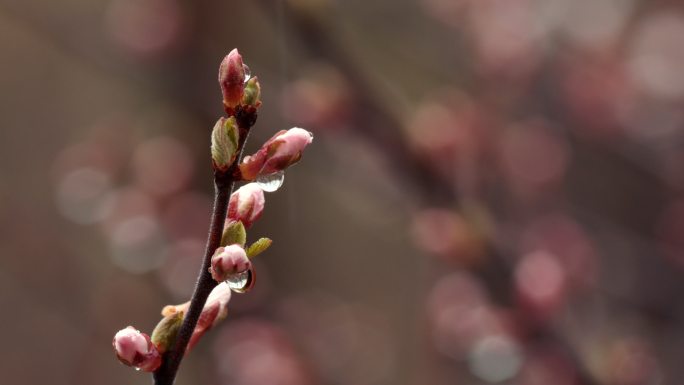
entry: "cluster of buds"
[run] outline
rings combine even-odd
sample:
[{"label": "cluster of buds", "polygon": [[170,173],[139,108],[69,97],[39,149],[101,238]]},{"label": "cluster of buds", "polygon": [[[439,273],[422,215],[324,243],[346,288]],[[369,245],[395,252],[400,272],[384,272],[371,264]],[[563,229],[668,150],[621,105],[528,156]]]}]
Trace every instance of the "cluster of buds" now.
[{"label": "cluster of buds", "polygon": [[246,231],[262,214],[265,201],[263,189],[256,183],[249,183],[236,190],[230,197],[225,227],[220,246],[215,252],[211,260],[211,266],[209,271],[216,282],[229,282],[235,291],[244,292],[250,289],[253,285],[256,276],[249,259],[266,250],[273,242],[267,238],[260,238],[248,247],[246,247],[247,236]]},{"label": "cluster of buds", "polygon": [[[116,334],[113,340],[113,345],[117,358],[124,364],[143,371],[152,372],[160,367],[162,360],[162,356],[174,343],[179,329],[190,304],[189,300],[184,304],[164,306],[161,313],[163,317],[154,330],[151,337],[137,330],[131,326],[121,330]],[[225,318],[227,314],[227,305],[231,297],[231,289],[228,284],[224,283],[215,287],[207,300],[186,349],[186,355],[205,333]]]},{"label": "cluster of buds", "polygon": [[[259,83],[257,78],[251,76],[238,51],[234,49],[223,60],[219,69],[219,82],[223,97],[223,103],[227,116],[219,119],[212,130],[211,139],[211,150],[212,164],[217,180],[253,182],[245,184],[230,196],[224,230],[219,247],[214,252],[208,274],[218,283],[207,299],[186,349],[186,354],[209,329],[226,317],[228,304],[232,292],[244,293],[253,287],[256,275],[250,259],[267,249],[272,244],[269,238],[260,238],[247,246],[247,230],[262,214],[265,202],[260,178],[275,175],[282,175],[283,171],[301,159],[303,149],[312,142],[312,135],[304,129],[296,128],[279,132],[265,143],[255,154],[245,157],[241,164],[239,158],[249,130],[256,120],[257,110],[261,105]],[[162,311],[162,318],[155,328],[151,337],[130,326],[118,332],[112,341],[115,352],[121,362],[137,369],[152,372],[160,367],[164,353],[173,347],[189,306],[190,301],[180,305],[166,306]]]},{"label": "cluster of buds", "polygon": [[260,96],[260,85],[257,77],[251,77],[249,69],[243,62],[242,58],[237,49],[233,49],[223,60],[219,68],[218,80],[222,91],[224,108],[229,116],[235,115],[239,109],[248,109],[257,108],[261,105]]},{"label": "cluster of buds", "polygon": [[[248,67],[244,64],[241,56],[235,48],[223,60],[220,66],[218,78],[223,96],[223,104],[228,117],[219,119],[213,128],[211,152],[214,169],[223,173],[227,172],[233,164],[241,149],[241,139],[245,138],[248,130],[256,119],[257,111],[261,104],[261,88],[257,77],[251,77]],[[280,172],[298,161],[301,157],[303,149],[313,141],[312,133],[300,128],[279,131],[270,139],[254,154],[246,157],[235,172],[238,179],[247,181],[251,181],[260,177]]]}]

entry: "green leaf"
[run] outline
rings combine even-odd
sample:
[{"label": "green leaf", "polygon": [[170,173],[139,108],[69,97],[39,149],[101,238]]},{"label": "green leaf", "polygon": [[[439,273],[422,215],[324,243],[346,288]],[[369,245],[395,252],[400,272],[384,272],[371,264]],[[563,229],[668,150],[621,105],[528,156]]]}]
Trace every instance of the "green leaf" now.
[{"label": "green leaf", "polygon": [[151,340],[160,352],[163,353],[174,344],[176,338],[184,317],[184,313],[181,311],[169,315],[163,318],[156,326],[151,336]]},{"label": "green leaf", "polygon": [[260,97],[260,86],[256,76],[249,79],[245,85],[244,92],[242,100],[242,105],[249,105],[257,107],[261,104]]},{"label": "green leaf", "polygon": [[270,247],[272,240],[268,238],[261,238],[256,241],[249,246],[246,251],[248,258],[251,258],[261,253]]},{"label": "green leaf", "polygon": [[211,150],[212,160],[215,168],[221,171],[226,171],[231,165],[236,158],[239,136],[239,132],[236,121],[234,117],[224,118],[219,119],[212,130],[211,143]]},{"label": "green leaf", "polygon": [[224,230],[220,246],[224,247],[233,244],[238,244],[242,247],[244,247],[246,242],[246,231],[244,226],[241,221],[234,221],[229,223],[227,227]]}]

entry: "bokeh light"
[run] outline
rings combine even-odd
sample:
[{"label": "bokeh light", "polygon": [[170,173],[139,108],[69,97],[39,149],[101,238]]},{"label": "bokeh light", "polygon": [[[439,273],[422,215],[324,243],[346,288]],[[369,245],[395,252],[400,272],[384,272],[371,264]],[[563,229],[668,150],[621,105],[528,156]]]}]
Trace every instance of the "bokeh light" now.
[{"label": "bokeh light", "polygon": [[609,385],[676,384],[681,376],[684,251],[684,5],[677,1],[615,0],[299,0],[228,2],[182,2],[178,0],[116,0],[65,3],[36,0],[1,4],[0,119],[0,302],[8,332],[0,350],[3,384],[149,384],[149,376],[121,368],[110,350],[112,333],[130,324],[150,333],[165,305],[183,303],[191,297],[205,247],[214,190],[209,149],[211,128],[223,112],[215,71],[221,59],[236,46],[261,84],[262,107],[245,149],[250,154],[277,131],[299,125],[317,136],[279,191],[267,194],[265,214],[248,229],[248,243],[269,236],[274,245],[253,261],[259,277],[253,291],[232,296],[226,319],[209,331],[183,362],[177,384],[514,385]]}]

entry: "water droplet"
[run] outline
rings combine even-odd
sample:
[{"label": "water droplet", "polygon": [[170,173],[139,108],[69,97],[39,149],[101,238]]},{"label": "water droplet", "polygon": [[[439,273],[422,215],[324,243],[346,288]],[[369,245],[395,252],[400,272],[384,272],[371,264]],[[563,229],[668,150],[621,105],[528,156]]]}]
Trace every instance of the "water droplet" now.
[{"label": "water droplet", "polygon": [[244,74],[245,74],[244,81],[245,82],[247,82],[251,77],[251,72],[248,66],[243,64]]},{"label": "water droplet", "polygon": [[266,192],[274,192],[278,190],[282,186],[284,182],[284,171],[279,171],[274,173],[260,176],[256,178],[256,183]]},{"label": "water droplet", "polygon": [[254,285],[256,277],[253,267],[250,267],[247,271],[230,276],[226,281],[226,283],[231,290],[238,293],[244,293],[250,290]]},{"label": "water droplet", "polygon": [[133,368],[136,370],[134,371],[141,371],[141,369],[142,368],[138,367]]}]

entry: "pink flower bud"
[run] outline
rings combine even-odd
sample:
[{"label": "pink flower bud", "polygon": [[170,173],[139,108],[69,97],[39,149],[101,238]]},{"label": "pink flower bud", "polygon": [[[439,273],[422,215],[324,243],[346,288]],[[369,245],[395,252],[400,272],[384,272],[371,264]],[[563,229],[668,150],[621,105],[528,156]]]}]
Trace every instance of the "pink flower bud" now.
[{"label": "pink flower bud", "polygon": [[[210,329],[216,325],[226,317],[228,309],[227,305],[231,297],[231,288],[224,282],[215,287],[209,296],[204,306],[197,324],[189,341],[185,354],[187,355],[203,335]],[[189,302],[178,305],[170,305],[163,308],[162,313],[163,317],[168,317],[180,312],[186,312],[189,306]]]},{"label": "pink flower bud", "polygon": [[270,139],[254,154],[245,158],[240,166],[241,176],[246,180],[253,180],[258,176],[271,174],[285,169],[300,160],[303,149],[313,141],[313,135],[309,132],[301,128],[293,128],[286,131],[283,130],[277,133]]},{"label": "pink flower bud", "polygon": [[117,332],[113,340],[113,346],[118,359],[124,364],[130,366],[149,372],[155,371],[161,364],[161,356],[148,335],[137,330],[131,326]]},{"label": "pink flower bud", "polygon": [[231,195],[228,208],[228,221],[241,221],[245,227],[250,227],[262,214],[265,202],[263,190],[255,183],[250,183],[243,186],[237,190]]},{"label": "pink flower bud", "polygon": [[224,104],[226,107],[231,109],[236,107],[242,100],[245,84],[245,70],[242,58],[237,49],[233,49],[223,60],[220,66],[218,79],[222,91]]},{"label": "pink flower bud", "polygon": [[216,251],[211,260],[211,264],[210,271],[212,278],[218,282],[222,282],[227,280],[229,276],[247,271],[249,268],[251,263],[248,258],[244,249],[240,245],[234,244],[224,247],[219,247]]}]

